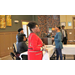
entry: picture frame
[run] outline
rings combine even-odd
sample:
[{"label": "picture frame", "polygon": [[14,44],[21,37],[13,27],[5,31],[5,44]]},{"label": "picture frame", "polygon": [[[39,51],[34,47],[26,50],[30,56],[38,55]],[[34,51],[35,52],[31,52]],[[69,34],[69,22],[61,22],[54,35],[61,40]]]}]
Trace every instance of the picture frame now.
[{"label": "picture frame", "polygon": [[72,26],[71,22],[68,22],[68,26]]},{"label": "picture frame", "polygon": [[66,26],[66,22],[61,22],[61,26]]},{"label": "picture frame", "polygon": [[11,15],[6,15],[6,26],[12,26],[12,24]]},{"label": "picture frame", "polygon": [[0,28],[3,28],[1,29],[6,28],[5,16],[6,15],[0,15]]}]

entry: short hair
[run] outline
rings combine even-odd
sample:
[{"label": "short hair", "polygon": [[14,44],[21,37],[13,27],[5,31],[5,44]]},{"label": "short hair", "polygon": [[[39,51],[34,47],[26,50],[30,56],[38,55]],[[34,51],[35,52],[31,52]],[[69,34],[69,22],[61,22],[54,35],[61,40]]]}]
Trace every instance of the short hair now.
[{"label": "short hair", "polygon": [[62,28],[64,27],[66,26],[62,26]]},{"label": "short hair", "polygon": [[61,31],[61,29],[60,25],[55,26],[60,29]]},{"label": "short hair", "polygon": [[26,25],[30,28],[30,29],[32,32],[31,28],[32,29],[36,27],[36,25],[39,25],[34,21],[30,22]]},{"label": "short hair", "polygon": [[22,29],[23,31],[23,28],[19,28],[18,31],[19,33]]},{"label": "short hair", "polygon": [[22,42],[24,38],[24,36],[27,36],[24,34],[20,34],[18,37],[18,42]]}]

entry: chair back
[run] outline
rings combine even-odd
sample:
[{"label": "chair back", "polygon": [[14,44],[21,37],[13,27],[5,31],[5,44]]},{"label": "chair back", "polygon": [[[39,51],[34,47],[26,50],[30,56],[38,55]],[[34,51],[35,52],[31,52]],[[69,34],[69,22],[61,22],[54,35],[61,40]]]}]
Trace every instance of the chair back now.
[{"label": "chair back", "polygon": [[20,55],[17,51],[17,47],[15,42],[13,45],[14,50],[13,50],[15,54],[16,58],[16,59],[20,59],[19,56]]},{"label": "chair back", "polygon": [[13,43],[13,47],[15,51],[16,50],[17,53],[17,47],[16,43]]}]

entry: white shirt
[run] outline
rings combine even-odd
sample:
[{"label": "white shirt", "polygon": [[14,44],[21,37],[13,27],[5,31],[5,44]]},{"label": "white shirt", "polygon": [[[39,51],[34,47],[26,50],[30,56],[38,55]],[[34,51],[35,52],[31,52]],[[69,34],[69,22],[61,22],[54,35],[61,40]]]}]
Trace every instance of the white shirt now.
[{"label": "white shirt", "polygon": [[63,36],[66,37],[66,34],[64,29],[62,29]]}]

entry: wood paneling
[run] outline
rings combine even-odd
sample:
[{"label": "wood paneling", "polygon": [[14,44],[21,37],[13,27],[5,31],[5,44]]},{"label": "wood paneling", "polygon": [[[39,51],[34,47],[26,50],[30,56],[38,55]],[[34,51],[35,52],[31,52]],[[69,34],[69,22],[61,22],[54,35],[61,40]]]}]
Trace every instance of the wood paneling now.
[{"label": "wood paneling", "polygon": [[[74,34],[74,30],[72,29],[67,29],[68,40],[67,43],[70,44],[75,44],[74,39],[75,41]],[[71,39],[73,42],[70,42]]]},{"label": "wood paneling", "polygon": [[10,54],[11,51],[12,53],[13,49],[13,43],[16,42],[16,38],[17,32],[0,32],[0,58],[6,56]]}]

